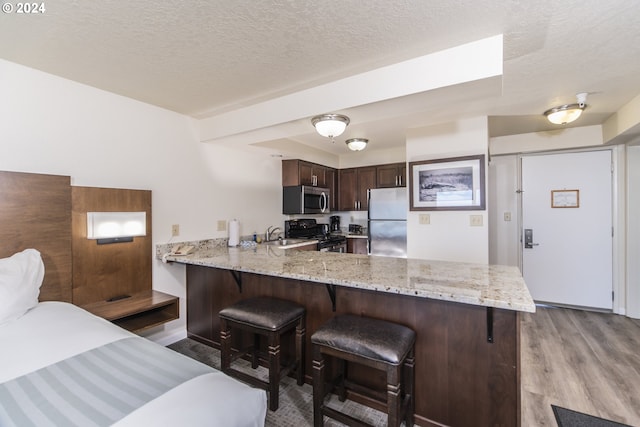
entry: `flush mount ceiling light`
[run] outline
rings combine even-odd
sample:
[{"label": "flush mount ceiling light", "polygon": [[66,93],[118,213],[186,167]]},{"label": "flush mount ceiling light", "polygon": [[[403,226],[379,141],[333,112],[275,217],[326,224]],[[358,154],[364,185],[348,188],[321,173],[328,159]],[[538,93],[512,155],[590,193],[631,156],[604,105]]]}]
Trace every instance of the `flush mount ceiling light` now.
[{"label": "flush mount ceiling light", "polygon": [[368,141],[368,139],[362,138],[352,138],[345,141],[345,142],[349,149],[353,151],[360,151],[364,149],[367,145]]},{"label": "flush mount ceiling light", "polygon": [[578,119],[582,113],[583,110],[587,107],[586,103],[587,93],[580,93],[576,95],[577,103],[563,105],[561,106],[555,107],[544,112],[544,114],[551,123],[564,125],[565,124],[570,123]]},{"label": "flush mount ceiling light", "polygon": [[346,127],[350,122],[350,120],[347,116],[336,114],[325,114],[313,117],[311,121],[317,132],[321,135],[332,139],[332,142],[335,137],[340,135],[345,131]]}]

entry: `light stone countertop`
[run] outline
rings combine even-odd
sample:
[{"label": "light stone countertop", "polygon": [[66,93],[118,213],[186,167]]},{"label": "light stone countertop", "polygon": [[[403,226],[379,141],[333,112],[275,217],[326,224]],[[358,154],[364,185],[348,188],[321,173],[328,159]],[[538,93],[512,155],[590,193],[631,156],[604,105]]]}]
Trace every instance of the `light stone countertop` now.
[{"label": "light stone countertop", "polygon": [[225,238],[187,243],[196,245],[197,251],[187,256],[171,256],[166,253],[172,244],[156,246],[156,257],[165,261],[240,271],[390,293],[526,312],[535,312],[535,305],[518,268],[514,267],[441,261],[396,258],[351,254],[284,249],[264,244],[246,247],[227,247]]}]

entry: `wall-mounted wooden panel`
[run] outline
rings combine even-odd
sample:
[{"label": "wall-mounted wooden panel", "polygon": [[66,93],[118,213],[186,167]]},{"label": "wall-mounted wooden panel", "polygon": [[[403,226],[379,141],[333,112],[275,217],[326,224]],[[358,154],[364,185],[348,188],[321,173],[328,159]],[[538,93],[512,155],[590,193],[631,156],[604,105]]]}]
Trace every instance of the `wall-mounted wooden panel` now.
[{"label": "wall-mounted wooden panel", "polygon": [[[73,186],[72,191],[72,233],[73,255],[73,303],[80,306],[124,295],[128,295],[152,289],[151,191]],[[98,245],[96,240],[87,240],[86,212],[139,212],[146,211],[146,236],[135,237],[133,242],[128,242]]]},{"label": "wall-mounted wooden panel", "polygon": [[0,257],[7,257],[28,248],[33,248],[40,251],[45,267],[45,276],[40,291],[40,301],[54,300],[71,302],[72,297],[71,284],[72,277],[71,230],[71,197],[70,176],[63,176],[0,171]]}]

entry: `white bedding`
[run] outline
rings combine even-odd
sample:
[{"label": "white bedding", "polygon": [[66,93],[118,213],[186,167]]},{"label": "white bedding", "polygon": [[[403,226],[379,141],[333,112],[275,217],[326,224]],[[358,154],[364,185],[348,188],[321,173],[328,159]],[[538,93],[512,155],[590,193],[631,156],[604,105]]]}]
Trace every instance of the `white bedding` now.
[{"label": "white bedding", "polygon": [[[24,316],[0,326],[0,342],[2,346],[0,353],[0,384],[80,353],[123,338],[136,336],[71,304],[59,302],[43,302],[27,312]],[[214,371],[185,382],[138,409],[113,425],[121,427],[146,425],[165,426],[185,425],[194,426],[263,426],[266,415],[266,393],[262,390],[251,388],[217,371]]]}]

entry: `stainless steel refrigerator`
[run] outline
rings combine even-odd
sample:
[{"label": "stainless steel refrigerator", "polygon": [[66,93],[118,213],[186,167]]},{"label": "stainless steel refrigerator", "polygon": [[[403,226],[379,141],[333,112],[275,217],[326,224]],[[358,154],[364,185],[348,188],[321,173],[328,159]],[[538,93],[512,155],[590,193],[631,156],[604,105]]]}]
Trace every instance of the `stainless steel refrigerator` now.
[{"label": "stainless steel refrigerator", "polygon": [[407,245],[406,241],[407,233],[407,215],[408,205],[406,188],[369,189],[368,218],[368,232],[369,254],[402,258],[407,258]]}]

